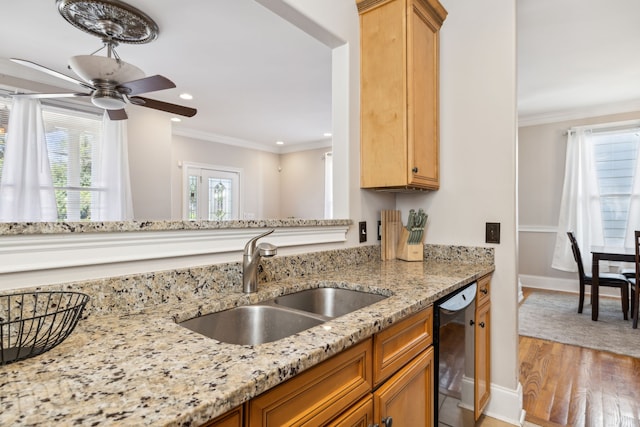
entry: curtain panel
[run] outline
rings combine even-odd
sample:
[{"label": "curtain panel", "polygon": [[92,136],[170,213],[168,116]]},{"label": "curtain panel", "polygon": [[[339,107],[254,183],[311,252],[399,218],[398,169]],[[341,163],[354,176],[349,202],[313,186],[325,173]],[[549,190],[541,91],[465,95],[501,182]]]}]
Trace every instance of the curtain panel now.
[{"label": "curtain panel", "polygon": [[10,114],[2,176],[0,182],[0,221],[7,222],[30,222],[57,221],[57,207],[48,154],[40,100],[14,96]]}]

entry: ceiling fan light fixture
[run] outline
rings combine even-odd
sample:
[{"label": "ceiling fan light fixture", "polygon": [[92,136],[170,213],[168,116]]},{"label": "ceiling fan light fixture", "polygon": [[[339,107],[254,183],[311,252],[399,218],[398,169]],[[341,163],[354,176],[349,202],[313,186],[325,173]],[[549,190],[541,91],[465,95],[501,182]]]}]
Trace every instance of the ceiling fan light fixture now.
[{"label": "ceiling fan light fixture", "polygon": [[98,88],[91,96],[91,100],[94,105],[100,108],[108,110],[119,110],[125,107],[126,103],[123,96],[116,91],[107,89],[102,89]]},{"label": "ceiling fan light fixture", "polygon": [[98,80],[109,81],[119,83],[136,80],[145,77],[144,72],[137,67],[121,60],[108,57],[92,55],[80,55],[69,58],[69,67],[81,78],[87,82],[93,84]]}]

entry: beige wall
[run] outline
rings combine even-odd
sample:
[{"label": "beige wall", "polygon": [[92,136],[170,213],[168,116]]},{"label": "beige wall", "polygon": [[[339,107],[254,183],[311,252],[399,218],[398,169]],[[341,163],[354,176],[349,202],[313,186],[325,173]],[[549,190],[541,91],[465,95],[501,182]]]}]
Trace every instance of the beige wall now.
[{"label": "beige wall", "polygon": [[313,219],[324,218],[324,206],[325,190],[324,186],[325,168],[324,154],[331,148],[318,149],[294,152],[280,155],[280,190],[281,194],[280,203],[280,213],[282,218],[290,218]]},{"label": "beige wall", "polygon": [[171,189],[171,172],[170,168],[171,158],[171,124],[168,115],[145,108],[132,107],[127,109],[128,118],[127,122],[129,163],[134,215],[134,219],[153,220],[172,220],[171,211],[172,194]]},{"label": "beige wall", "polygon": [[519,220],[519,255],[518,262],[522,285],[578,292],[577,275],[550,268],[555,243],[564,175],[567,136],[565,131],[575,126],[640,119],[640,112],[628,113],[559,121],[549,123],[520,127],[518,131],[518,198]]}]

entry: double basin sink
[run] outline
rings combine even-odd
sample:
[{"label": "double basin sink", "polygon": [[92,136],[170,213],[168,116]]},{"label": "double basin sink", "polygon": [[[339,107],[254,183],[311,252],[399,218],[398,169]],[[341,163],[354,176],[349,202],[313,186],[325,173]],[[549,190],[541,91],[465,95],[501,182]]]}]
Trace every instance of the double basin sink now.
[{"label": "double basin sink", "polygon": [[275,341],[321,324],[333,318],[344,315],[387,298],[383,295],[338,288],[316,288],[281,296],[270,300],[250,305],[236,307],[228,310],[208,314],[181,322],[180,325],[193,331],[222,342],[241,345],[253,345]]}]

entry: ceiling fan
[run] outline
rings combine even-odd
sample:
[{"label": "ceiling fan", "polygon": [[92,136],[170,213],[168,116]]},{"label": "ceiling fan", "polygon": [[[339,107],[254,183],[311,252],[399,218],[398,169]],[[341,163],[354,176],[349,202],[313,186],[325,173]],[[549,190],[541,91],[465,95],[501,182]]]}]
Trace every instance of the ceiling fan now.
[{"label": "ceiling fan", "polygon": [[[15,95],[35,98],[90,97],[93,104],[104,109],[111,120],[123,120],[128,118],[124,108],[127,103],[146,107],[184,116],[191,117],[196,114],[197,109],[138,96],[144,93],[177,87],[172,81],[160,75],[145,77],[144,73],[137,67],[121,60],[115,50],[119,42],[140,44],[155,40],[158,33],[158,28],[154,21],[138,9],[118,0],[57,0],[58,11],[72,25],[102,39],[103,47],[89,55],[72,56],[69,60],[69,67],[80,79],[74,78],[25,59],[11,58],[13,62],[32,68],[80,86],[90,92],[66,93],[29,93]],[[107,56],[99,56],[95,54],[106,47]]]}]

